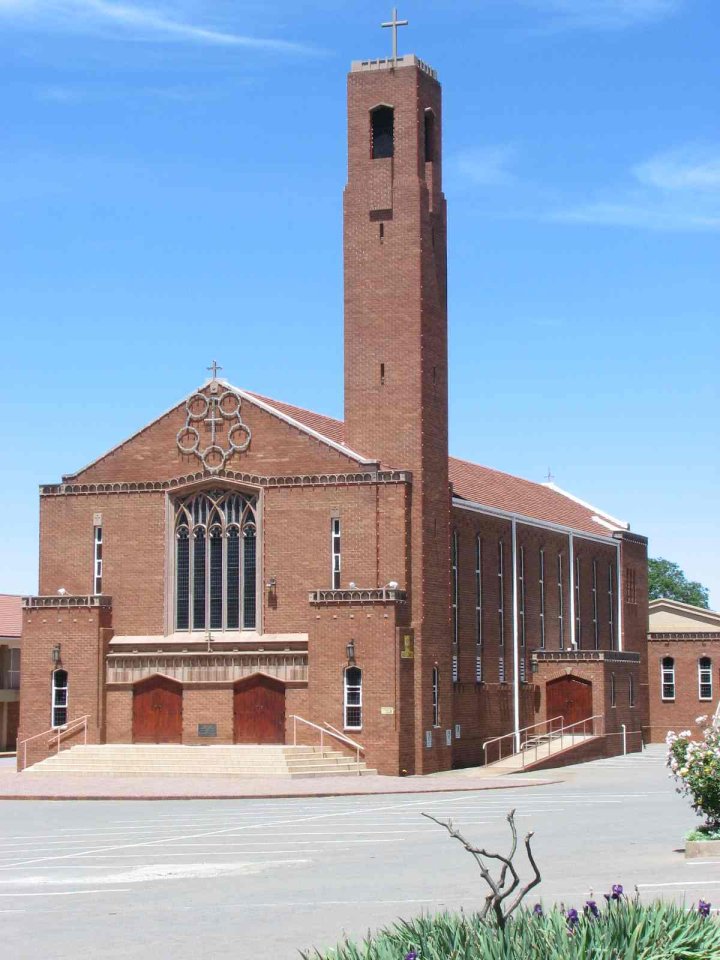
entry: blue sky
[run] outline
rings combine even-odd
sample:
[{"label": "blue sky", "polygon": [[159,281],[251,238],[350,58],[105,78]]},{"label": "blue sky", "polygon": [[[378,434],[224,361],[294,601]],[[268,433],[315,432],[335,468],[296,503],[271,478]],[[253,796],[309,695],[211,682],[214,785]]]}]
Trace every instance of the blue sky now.
[{"label": "blue sky", "polygon": [[[3,334],[0,432],[4,513],[0,554],[0,591],[33,592],[37,585],[37,485],[77,469],[180,399],[204,379],[206,366],[215,356],[236,384],[336,416],[342,412],[342,323],[341,196],[345,174],[345,74],[351,60],[387,53],[389,5],[356,0],[247,0],[125,0],[0,0],[0,318]],[[440,71],[445,103],[445,178],[450,230],[451,447],[454,454],[540,481],[551,468],[557,484],[619,516],[651,538],[651,555],[668,557],[711,588],[711,602],[720,607],[718,443],[718,304],[720,300],[720,134],[717,110],[720,9],[714,0],[413,0],[399,10],[412,21],[401,33],[400,52],[415,52]]]}]

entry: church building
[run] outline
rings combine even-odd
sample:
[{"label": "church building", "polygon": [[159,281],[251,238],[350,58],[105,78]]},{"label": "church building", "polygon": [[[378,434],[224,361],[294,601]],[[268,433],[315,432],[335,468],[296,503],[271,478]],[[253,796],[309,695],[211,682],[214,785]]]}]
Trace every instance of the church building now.
[{"label": "church building", "polygon": [[344,196],[344,421],[336,420],[235,386],[214,363],[208,379],[176,405],[89,465],[40,488],[40,594],[23,599],[23,679],[19,740],[28,740],[26,764],[43,759],[62,736],[63,745],[136,743],[217,744],[289,743],[330,727],[362,745],[368,765],[387,775],[424,774],[491,761],[484,744],[503,735],[511,751],[548,720],[595,733],[589,755],[609,754],[639,747],[647,717],[647,540],[610,515],[548,483],[535,483],[448,456],[446,209],[442,177],[442,100],[436,72],[414,55],[354,62],[348,77],[348,178]]}]

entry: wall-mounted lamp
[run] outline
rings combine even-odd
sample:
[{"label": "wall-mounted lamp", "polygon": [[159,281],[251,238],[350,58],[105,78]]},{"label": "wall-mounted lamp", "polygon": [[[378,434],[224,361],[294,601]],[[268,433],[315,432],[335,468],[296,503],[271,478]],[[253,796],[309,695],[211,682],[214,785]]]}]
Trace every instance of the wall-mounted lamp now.
[{"label": "wall-mounted lamp", "polygon": [[397,590],[399,585],[397,581],[392,580],[387,584],[387,588],[391,590]]},{"label": "wall-mounted lamp", "polygon": [[355,663],[355,644],[354,639],[351,638],[346,646],[346,652],[348,663]]},{"label": "wall-mounted lamp", "polygon": [[267,590],[271,591],[275,590],[277,582],[276,577],[272,576],[266,580],[266,586]]},{"label": "wall-mounted lamp", "polygon": [[61,659],[61,644],[58,643],[53,646],[51,655],[53,664],[58,664]]}]

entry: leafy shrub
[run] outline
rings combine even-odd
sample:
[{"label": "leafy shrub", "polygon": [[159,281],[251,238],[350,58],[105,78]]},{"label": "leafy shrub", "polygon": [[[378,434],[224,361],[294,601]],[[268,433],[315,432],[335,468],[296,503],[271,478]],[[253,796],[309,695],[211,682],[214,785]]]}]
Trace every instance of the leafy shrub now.
[{"label": "leafy shrub", "polygon": [[710,905],[701,900],[694,911],[659,901],[643,906],[636,897],[630,901],[623,896],[621,887],[615,887],[602,908],[594,901],[587,901],[582,910],[554,907],[545,913],[539,904],[532,910],[518,909],[502,930],[493,915],[484,920],[475,915],[444,913],[400,922],[359,944],[346,942],[323,954],[316,950],[300,954],[306,960],[710,960],[720,958],[720,921],[710,915]]},{"label": "leafy shrub", "polygon": [[668,733],[666,740],[668,747],[667,765],[676,781],[678,792],[691,797],[692,806],[698,815],[705,817],[707,828],[711,830],[720,829],[720,727],[707,717],[699,717],[696,721],[703,731],[703,739],[699,741],[692,741],[690,731],[683,731],[677,735],[673,732]]}]

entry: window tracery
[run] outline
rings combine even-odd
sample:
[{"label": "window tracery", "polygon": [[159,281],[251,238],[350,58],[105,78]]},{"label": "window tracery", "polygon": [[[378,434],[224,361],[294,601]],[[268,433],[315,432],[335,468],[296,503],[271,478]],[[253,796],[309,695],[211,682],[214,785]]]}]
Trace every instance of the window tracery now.
[{"label": "window tracery", "polygon": [[196,493],[175,501],[175,630],[192,631],[256,629],[257,624],[257,496],[233,491],[213,489]]}]

